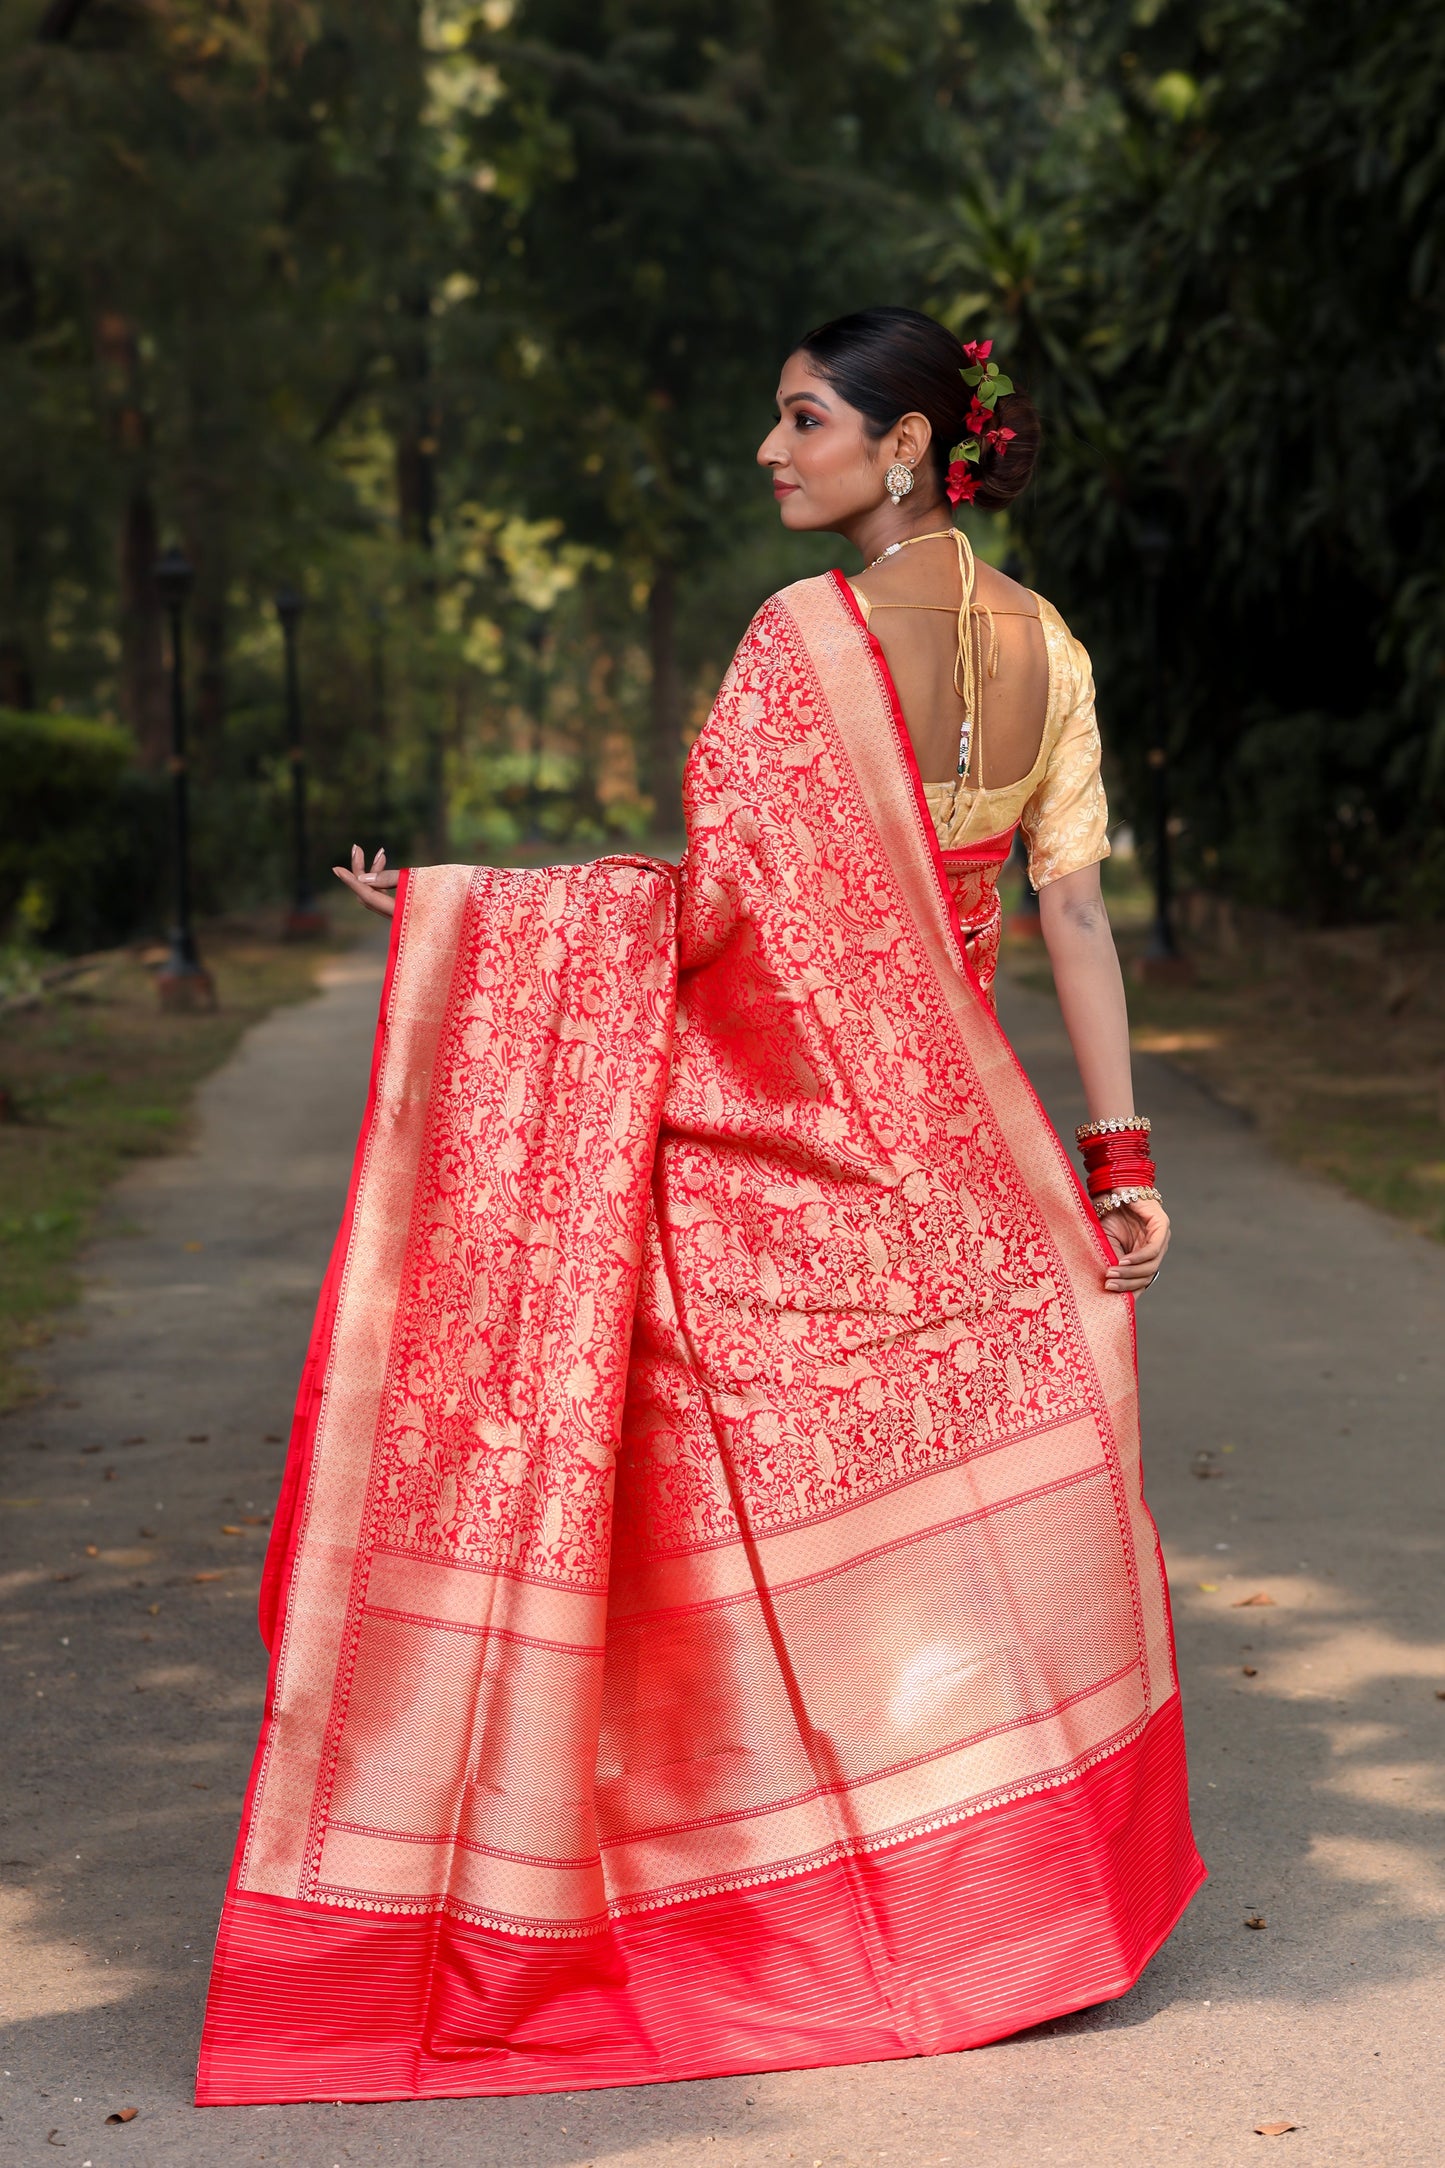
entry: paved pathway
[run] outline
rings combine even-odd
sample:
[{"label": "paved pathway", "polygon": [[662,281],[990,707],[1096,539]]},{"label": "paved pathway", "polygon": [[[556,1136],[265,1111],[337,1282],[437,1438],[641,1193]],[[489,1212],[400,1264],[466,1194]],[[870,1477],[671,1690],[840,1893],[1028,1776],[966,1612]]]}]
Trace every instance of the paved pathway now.
[{"label": "paved pathway", "polygon": [[[1439,2163],[1445,2144],[1440,1766],[1445,1737],[1441,1435],[1445,1254],[1271,1161],[1244,1128],[1159,1064],[1140,1064],[1180,1239],[1163,1279],[1140,1308],[1149,1483],[1175,1590],[1200,1839],[1214,1878],[1137,1990],[1124,2001],[963,2057],[529,2100],[195,2111],[188,2103],[209,1950],[260,1705],[264,1664],[252,1617],[259,1558],[312,1301],[342,1197],[363,1092],[380,966],[367,951],[330,969],[322,997],[260,1025],[204,1093],[197,1149],[139,1167],[116,1194],[77,1323],[49,1351],[55,1398],[0,1425],[6,1733],[0,2000],[9,2018],[0,2088],[0,2162],[282,2164],[287,2168],[665,2168],[846,2168],[1114,2163],[1222,2168],[1275,2156],[1311,2167]],[[1052,1005],[1015,992],[1008,1005],[1016,1042],[1062,1122],[1078,1118]],[[1277,2140],[1252,2131],[1276,2118],[1300,2127]],[[133,2123],[107,2127],[106,2113],[134,2103]]]}]

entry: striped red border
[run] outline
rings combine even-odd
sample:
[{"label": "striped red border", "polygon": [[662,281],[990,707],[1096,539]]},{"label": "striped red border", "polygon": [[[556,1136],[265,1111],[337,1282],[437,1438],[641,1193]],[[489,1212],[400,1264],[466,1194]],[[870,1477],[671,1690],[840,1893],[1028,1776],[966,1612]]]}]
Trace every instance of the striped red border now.
[{"label": "striped red border", "polygon": [[437,2097],[561,2091],[772,2069],[827,2066],[967,2049],[1129,1991],[1205,1877],[1189,1831],[1182,1729],[1177,1695],[1157,1713],[1137,1743],[1069,1782],[886,1851],[840,1860],[807,1876],[616,1920],[592,1939],[563,1943],[503,1935],[435,1913],[406,1920],[241,1893],[232,1899],[218,1951],[197,2098],[200,2105]]}]

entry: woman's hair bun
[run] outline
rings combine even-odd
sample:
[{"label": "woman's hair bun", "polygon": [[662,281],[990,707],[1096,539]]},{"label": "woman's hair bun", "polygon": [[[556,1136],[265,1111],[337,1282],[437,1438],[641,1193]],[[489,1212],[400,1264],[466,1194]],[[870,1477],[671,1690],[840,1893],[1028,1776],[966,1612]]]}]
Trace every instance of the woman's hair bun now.
[{"label": "woman's hair bun", "polygon": [[1013,439],[997,451],[984,445],[976,470],[978,481],[972,503],[982,510],[1002,510],[1021,494],[1031,479],[1042,441],[1042,431],[1038,411],[1027,393],[1017,389],[998,398],[993,411],[997,424],[1014,431]]},{"label": "woman's hair bun", "polygon": [[[870,437],[879,438],[908,411],[925,414],[933,433],[930,455],[942,486],[951,448],[963,438],[973,390],[963,382],[964,359],[960,340],[932,317],[911,309],[879,305],[844,315],[810,332],[797,345],[818,371],[864,418]],[[978,485],[972,502],[985,510],[1003,509],[1021,493],[1031,478],[1041,442],[1040,418],[1027,393],[1017,390],[998,399],[994,412],[998,424],[1015,432],[1011,441],[994,451],[985,446],[974,470]]]}]

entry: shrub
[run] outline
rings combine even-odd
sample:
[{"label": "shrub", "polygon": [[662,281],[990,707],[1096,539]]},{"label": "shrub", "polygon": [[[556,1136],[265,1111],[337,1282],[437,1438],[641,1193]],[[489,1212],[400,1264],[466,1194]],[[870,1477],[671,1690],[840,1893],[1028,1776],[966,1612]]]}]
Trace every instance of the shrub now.
[{"label": "shrub", "polygon": [[167,863],[164,842],[166,782],[136,773],[132,740],[120,727],[84,717],[0,710],[0,932],[41,937],[49,946],[78,950],[122,940],[155,915]]}]

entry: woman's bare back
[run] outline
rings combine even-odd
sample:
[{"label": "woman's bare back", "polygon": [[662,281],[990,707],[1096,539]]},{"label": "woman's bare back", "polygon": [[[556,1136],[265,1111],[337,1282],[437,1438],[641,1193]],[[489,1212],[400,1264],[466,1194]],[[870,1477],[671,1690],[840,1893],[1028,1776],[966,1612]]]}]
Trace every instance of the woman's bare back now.
[{"label": "woman's bare back", "polygon": [[[923,779],[932,782],[954,779],[965,712],[956,674],[961,576],[957,549],[948,535],[911,544],[856,578],[853,584],[869,605],[869,624],[887,660]],[[1048,656],[1035,595],[994,568],[978,562],[975,567],[973,623],[979,696],[971,743],[968,780],[974,788],[1000,789],[1028,777],[1038,760],[1047,713],[1049,685]]]}]

